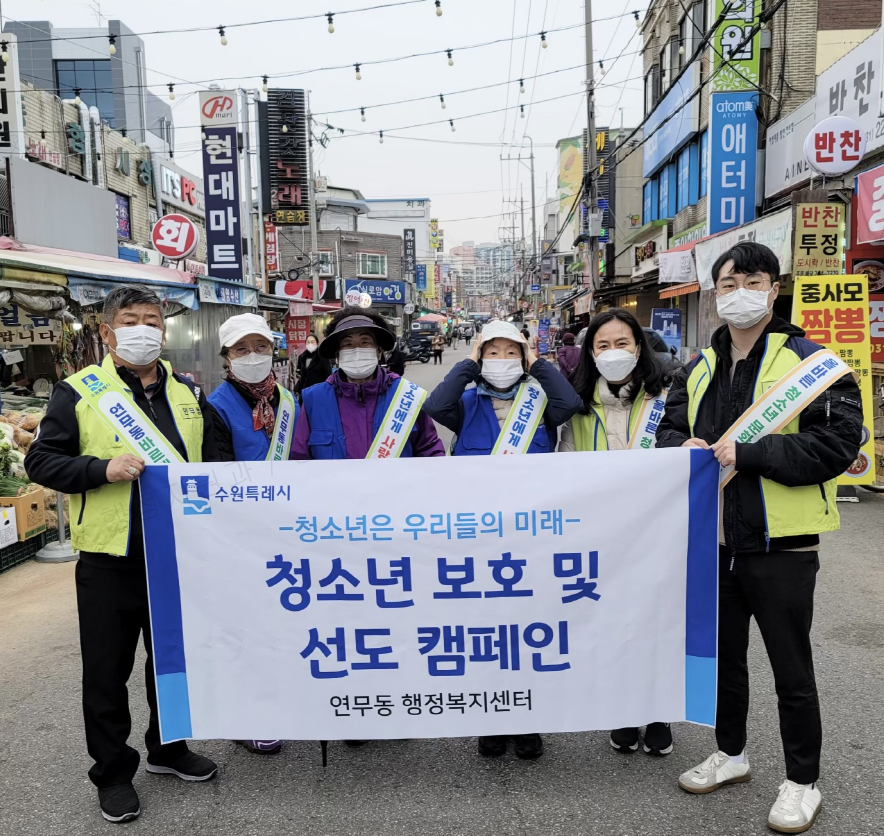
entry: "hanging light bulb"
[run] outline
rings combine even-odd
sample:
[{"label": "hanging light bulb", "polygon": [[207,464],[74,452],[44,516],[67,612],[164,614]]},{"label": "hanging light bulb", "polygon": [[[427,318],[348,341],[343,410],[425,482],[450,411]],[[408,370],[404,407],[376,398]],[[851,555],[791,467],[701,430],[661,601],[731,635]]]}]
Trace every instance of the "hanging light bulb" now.
[{"label": "hanging light bulb", "polygon": [[521,118],[525,118],[524,104],[522,105],[520,105],[520,112]]},{"label": "hanging light bulb", "polygon": [[526,91],[524,84],[524,80],[520,78],[519,82],[520,86],[519,91],[523,95]]},{"label": "hanging light bulb", "polygon": [[452,132],[455,132],[456,130],[453,120],[449,120]]},{"label": "hanging light bulb", "polygon": [[450,66],[454,66],[454,62],[453,60],[452,53],[453,51],[449,49],[449,50],[445,51],[447,52],[448,60],[448,65]]},{"label": "hanging light bulb", "polygon": [[635,21],[636,29],[641,28],[641,24],[640,15],[638,11],[634,11],[633,13]]},{"label": "hanging light bulb", "polygon": [[541,41],[541,47],[545,49],[549,46],[546,40],[546,32],[542,32],[540,33]]},{"label": "hanging light bulb", "polygon": [[441,0],[435,0],[436,13],[435,11],[436,16],[441,17],[443,13],[442,11],[441,4]]},{"label": "hanging light bulb", "polygon": [[332,35],[335,31],[334,22],[333,24],[334,14],[332,13],[327,13],[328,25],[328,32]]},{"label": "hanging light bulb", "polygon": [[267,75],[264,75],[262,78],[263,83],[262,88],[263,92],[266,94],[268,91],[268,85],[269,79]]},{"label": "hanging light bulb", "polygon": [[9,63],[10,57],[8,50],[8,42],[3,40],[0,44],[0,49],[2,49],[2,52],[0,52],[0,59],[5,63]]},{"label": "hanging light bulb", "polygon": [[357,63],[356,65],[355,63],[355,72],[356,70],[355,76],[357,81],[361,80],[362,79],[361,70],[361,65]]},{"label": "hanging light bulb", "polygon": [[115,55],[117,51],[115,43],[116,43],[116,34],[109,34],[109,44],[108,51],[111,56]]},{"label": "hanging light bulb", "polygon": [[121,132],[124,144],[128,144],[129,141],[127,135],[127,129],[122,127]]},{"label": "hanging light bulb", "polygon": [[74,90],[75,94],[74,104],[79,105],[81,104],[80,92],[80,88],[75,88]]},{"label": "hanging light bulb", "polygon": [[202,131],[201,136],[201,138],[204,142],[207,138],[207,135],[205,131]]},{"label": "hanging light bulb", "polygon": [[685,45],[681,44],[678,51],[679,55],[684,55],[685,51],[684,46]]},{"label": "hanging light bulb", "polygon": [[220,38],[220,42],[222,46],[225,46],[229,43],[226,37],[225,30],[223,26],[218,27]]},{"label": "hanging light bulb", "polygon": [[604,76],[606,72],[604,66],[603,61],[600,60],[599,63],[600,72],[601,76]]},{"label": "hanging light bulb", "polygon": [[281,127],[281,132],[285,134],[286,133],[288,133],[288,128],[287,124],[283,124],[282,129]]},{"label": "hanging light bulb", "polygon": [[176,97],[174,91],[174,86],[173,82],[168,84],[169,94],[169,99],[173,101]]},{"label": "hanging light bulb", "polygon": [[366,122],[365,108],[361,106],[360,110],[361,116],[361,120],[362,122]]},{"label": "hanging light bulb", "polygon": [[440,97],[441,107],[443,110],[446,109],[446,105],[444,97],[444,95],[440,94]]},{"label": "hanging light bulb", "polygon": [[41,140],[45,140],[46,138],[46,132],[44,128],[42,131],[41,129]]},{"label": "hanging light bulb", "polygon": [[382,144],[383,144],[384,140],[383,131],[380,131],[379,134],[379,143]]}]

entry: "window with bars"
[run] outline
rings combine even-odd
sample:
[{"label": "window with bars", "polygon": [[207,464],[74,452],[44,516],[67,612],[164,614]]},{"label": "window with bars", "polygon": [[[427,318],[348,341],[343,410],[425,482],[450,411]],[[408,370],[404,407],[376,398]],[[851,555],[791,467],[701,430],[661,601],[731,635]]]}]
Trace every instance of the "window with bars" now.
[{"label": "window with bars", "polygon": [[387,276],[387,254],[363,253],[358,253],[357,258],[357,268],[359,277],[364,277],[375,278],[379,277],[384,278]]}]

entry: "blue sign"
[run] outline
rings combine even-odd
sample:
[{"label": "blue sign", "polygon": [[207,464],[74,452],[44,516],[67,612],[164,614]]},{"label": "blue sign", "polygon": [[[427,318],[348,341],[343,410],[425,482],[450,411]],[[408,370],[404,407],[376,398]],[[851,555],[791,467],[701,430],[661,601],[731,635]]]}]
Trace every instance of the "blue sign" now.
[{"label": "blue sign", "polygon": [[678,309],[660,309],[654,308],[651,313],[651,329],[660,336],[669,348],[674,348],[680,352],[682,344],[682,311]]},{"label": "blue sign", "polygon": [[240,215],[239,156],[236,127],[205,127],[203,131],[202,156],[205,185],[205,212],[208,270],[211,275],[240,282],[244,281],[242,246],[242,231]]},{"label": "blue sign", "polygon": [[415,267],[415,289],[421,291],[426,291],[427,287],[427,269],[425,264],[417,264]]},{"label": "blue sign", "polygon": [[538,353],[541,355],[547,355],[549,352],[550,319],[540,319],[539,321],[537,335],[537,341]]},{"label": "blue sign", "polygon": [[758,122],[756,111],[759,95],[756,91],[713,93],[710,118],[709,217],[709,234],[714,234],[753,221],[756,213],[756,175]]},{"label": "blue sign", "polygon": [[[695,62],[672,87],[665,97],[659,102],[645,124],[643,131],[648,140],[644,145],[643,176],[647,178],[653,175],[660,166],[669,161],[671,156],[698,130],[699,114],[699,96],[695,97],[691,102],[681,107],[695,91],[699,83],[699,62]],[[656,127],[668,116],[672,117],[655,132]]]},{"label": "blue sign", "polygon": [[530,287],[530,291],[533,295],[540,292],[540,285],[538,284],[532,284]]},{"label": "blue sign", "polygon": [[365,279],[363,280],[345,280],[345,294],[352,290],[369,294],[373,304],[396,305],[404,305],[406,301],[406,291],[404,282]]}]

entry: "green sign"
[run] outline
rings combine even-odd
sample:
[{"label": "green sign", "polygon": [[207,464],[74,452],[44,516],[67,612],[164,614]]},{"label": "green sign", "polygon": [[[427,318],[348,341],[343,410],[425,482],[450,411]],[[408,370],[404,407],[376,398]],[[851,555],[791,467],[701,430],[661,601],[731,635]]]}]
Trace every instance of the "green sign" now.
[{"label": "green sign", "polygon": [[750,40],[745,39],[757,24],[761,6],[760,0],[715,0],[715,21],[720,17],[725,7],[731,7],[715,34],[712,42],[713,52],[713,69],[712,92],[756,90],[759,83],[760,26]]}]

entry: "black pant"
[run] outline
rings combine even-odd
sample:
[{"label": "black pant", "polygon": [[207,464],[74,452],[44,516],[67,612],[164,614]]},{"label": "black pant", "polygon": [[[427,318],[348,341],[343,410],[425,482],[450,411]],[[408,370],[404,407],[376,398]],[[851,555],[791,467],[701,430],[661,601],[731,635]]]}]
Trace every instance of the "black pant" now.
[{"label": "black pant", "polygon": [[188,750],[183,740],[162,747],[160,741],[144,559],[139,556],[122,557],[83,553],[76,567],[76,584],[83,672],[82,693],[87,749],[95,763],[89,771],[89,777],[95,785],[101,788],[131,781],[137,771],[140,759],[139,752],[126,744],[131,731],[127,684],[133,668],[139,637],[142,633],[147,656],[145,679],[150,718],[145,741],[150,761],[171,761]]},{"label": "black pant", "polygon": [[441,364],[442,360],[442,349],[434,349],[433,353],[434,357],[434,365],[438,363]]},{"label": "black pant", "polygon": [[718,694],[716,732],[718,748],[730,755],[742,754],[746,745],[749,702],[749,682],[747,660],[750,618],[754,616],[764,642],[774,675],[787,778],[802,785],[818,781],[822,738],[821,718],[813,665],[810,635],[813,612],[813,598],[819,561],[817,552],[777,552],[740,555],[733,559],[722,547],[719,558]]}]

